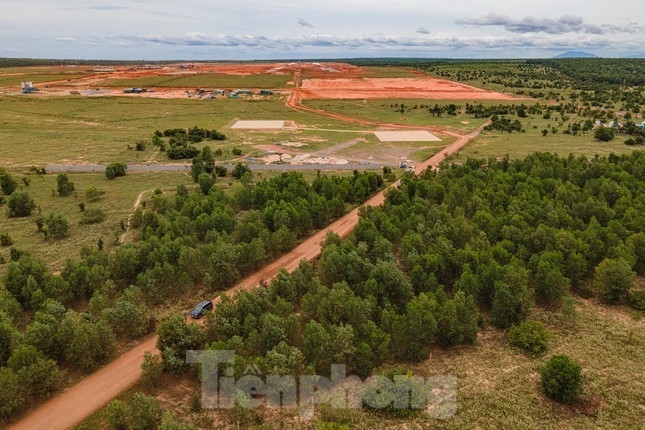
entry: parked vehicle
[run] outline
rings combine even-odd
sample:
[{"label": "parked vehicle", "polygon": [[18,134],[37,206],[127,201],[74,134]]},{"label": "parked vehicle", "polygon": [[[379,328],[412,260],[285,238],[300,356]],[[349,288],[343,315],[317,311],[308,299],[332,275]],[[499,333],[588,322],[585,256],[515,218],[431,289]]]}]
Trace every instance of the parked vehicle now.
[{"label": "parked vehicle", "polygon": [[212,301],[209,300],[205,300],[196,305],[194,309],[190,312],[190,316],[195,319],[197,319],[201,318],[206,311],[210,311],[213,309],[213,305]]}]

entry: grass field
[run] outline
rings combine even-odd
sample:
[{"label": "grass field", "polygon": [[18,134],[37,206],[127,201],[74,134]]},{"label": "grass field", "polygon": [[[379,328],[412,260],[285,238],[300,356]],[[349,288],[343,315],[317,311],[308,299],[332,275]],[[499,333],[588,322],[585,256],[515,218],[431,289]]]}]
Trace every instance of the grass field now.
[{"label": "grass field", "polygon": [[102,86],[119,87],[155,87],[208,88],[281,88],[288,87],[288,82],[292,80],[292,76],[283,74],[265,74],[243,75],[236,75],[220,73],[202,73],[204,74],[182,75],[164,75],[140,78],[107,80],[101,83]]},{"label": "grass field", "polygon": [[[564,134],[567,124],[587,119],[570,114],[568,121],[563,122],[559,116],[552,115],[551,119],[545,119],[540,115],[529,115],[525,119],[510,115],[510,119],[519,119],[524,127],[525,133],[512,132],[487,131],[482,134],[453,157],[457,159],[467,157],[483,158],[509,155],[513,157],[522,157],[536,151],[555,152],[561,155],[576,154],[591,155],[595,154],[626,153],[633,151],[634,147],[627,146],[623,143],[630,136],[618,134],[615,139],[609,142],[602,142],[595,140],[591,131],[578,135]],[[483,124],[488,119],[476,118],[470,115],[462,114],[455,117],[444,115],[438,118],[431,115],[426,108],[420,106],[432,106],[436,103],[442,105],[453,103],[464,108],[465,104],[474,102],[465,100],[449,101],[443,100],[437,101],[417,99],[393,99],[389,100],[330,101],[326,100],[312,100],[304,102],[308,106],[361,118],[410,125],[445,127],[462,132],[470,132]],[[507,102],[485,101],[480,102],[485,106],[504,104],[518,104],[533,105],[535,101],[519,100],[512,103]],[[396,105],[406,107],[403,113],[396,110]],[[541,135],[544,129],[550,130],[547,136]],[[558,129],[555,134],[551,132],[552,127]]]},{"label": "grass field", "polygon": [[[110,248],[121,233],[121,221],[125,221],[133,210],[133,205],[139,194],[143,192],[143,200],[150,197],[155,189],[159,188],[173,193],[177,185],[182,184],[193,187],[193,180],[188,174],[172,172],[160,172],[156,173],[133,173],[111,181],[102,174],[95,173],[67,174],[75,187],[75,195],[64,197],[52,194],[52,190],[57,190],[56,174],[38,175],[29,175],[30,183],[28,187],[21,184],[24,191],[33,197],[38,207],[28,218],[6,218],[6,206],[0,206],[0,233],[9,233],[17,249],[27,252],[47,262],[52,270],[60,270],[68,258],[76,259],[81,246],[85,245],[96,248],[99,238],[103,240],[106,249]],[[40,215],[45,216],[52,212],[63,214],[70,224],[70,234],[66,239],[45,239],[43,234],[38,232],[35,221]],[[78,224],[82,216],[78,204],[85,202],[86,209],[100,209],[107,214],[106,220],[98,224],[84,225]],[[95,186],[100,190],[105,191],[105,195],[96,202],[87,202],[84,195],[84,190],[91,186]],[[0,248],[0,253],[9,262],[9,248]],[[6,269],[6,265],[0,265],[0,275]]]},{"label": "grass field", "polygon": [[[11,168],[20,167],[39,166],[49,163],[103,163],[116,162],[168,161],[166,155],[150,148],[146,153],[140,153],[132,149],[139,140],[150,141],[153,131],[179,127],[186,128],[196,126],[225,132],[229,140],[216,144],[235,145],[245,142],[249,136],[259,136],[258,132],[228,129],[237,119],[270,120],[292,120],[302,126],[329,129],[367,129],[355,124],[291,110],[284,105],[284,100],[231,100],[227,99],[205,100],[110,97],[83,98],[69,97],[33,98],[27,97],[0,97],[0,165]],[[276,139],[288,140],[286,135]],[[336,134],[337,140],[346,138]],[[274,133],[265,133],[269,138]]]},{"label": "grass field", "polygon": [[[376,120],[385,122],[409,125],[446,127],[454,130],[468,132],[472,131],[484,123],[487,119],[478,119],[462,115],[455,117],[444,115],[436,118],[429,113],[427,108],[436,104],[443,105],[452,103],[464,107],[466,103],[473,103],[472,101],[466,100],[447,101],[447,100],[406,99],[367,100],[305,100],[303,104],[310,107],[335,112],[368,120]],[[404,113],[397,111],[395,105],[401,106],[403,104],[406,108]],[[496,104],[500,102],[481,101],[483,105]],[[426,106],[421,109],[421,105]]]}]

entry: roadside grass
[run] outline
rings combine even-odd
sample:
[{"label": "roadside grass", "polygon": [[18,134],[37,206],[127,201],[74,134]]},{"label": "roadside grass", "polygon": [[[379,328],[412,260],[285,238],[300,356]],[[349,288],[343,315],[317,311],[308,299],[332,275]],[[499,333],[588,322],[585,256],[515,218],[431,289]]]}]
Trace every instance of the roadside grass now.
[{"label": "roadside grass", "polygon": [[[58,271],[63,267],[67,259],[77,259],[82,246],[97,248],[99,239],[103,240],[105,250],[113,247],[121,232],[121,221],[125,222],[134,209],[133,205],[139,194],[143,192],[143,201],[148,200],[156,188],[173,193],[177,185],[183,184],[189,187],[194,187],[192,178],[187,173],[169,172],[144,173],[129,173],[125,177],[109,180],[101,173],[68,173],[69,180],[74,183],[75,191],[73,195],[65,197],[53,196],[52,191],[57,189],[56,174],[38,175],[25,175],[31,180],[28,188],[21,183],[24,191],[34,198],[37,208],[28,218],[7,218],[6,205],[0,206],[0,233],[9,233],[16,249],[26,252],[46,262],[52,271]],[[70,228],[68,237],[60,239],[45,239],[44,235],[38,232],[35,220],[40,216],[45,216],[52,212],[60,213],[68,220]],[[106,220],[97,224],[81,225],[82,214],[79,207],[79,203],[85,203],[85,209],[101,209],[106,215]],[[94,202],[87,202],[83,191],[91,186],[95,186],[100,190],[105,191],[105,196]],[[8,247],[2,247],[0,251],[6,262],[10,261]],[[7,264],[0,265],[0,276],[6,271]]]},{"label": "roadside grass", "polygon": [[137,78],[115,79],[107,79],[101,83],[101,86],[114,87],[124,86],[125,87],[176,87],[197,88],[201,87],[208,88],[279,88],[289,87],[288,82],[292,80],[291,74],[263,74],[239,75],[220,73],[198,73],[200,74],[165,75]]},{"label": "roadside grass", "polygon": [[[519,119],[523,125],[526,133],[508,133],[497,131],[484,131],[476,138],[459,152],[454,155],[451,159],[500,157],[508,155],[514,158],[521,158],[537,151],[555,153],[565,157],[569,154],[580,155],[605,155],[611,153],[629,153],[640,147],[628,146],[623,143],[631,136],[618,134],[613,140],[606,142],[596,140],[593,135],[593,130],[577,135],[563,133],[569,123],[583,121],[587,118],[571,115],[569,121],[560,125],[560,118],[553,118],[547,121],[538,115],[529,115],[528,118],[519,118],[511,115],[511,119]],[[548,134],[544,137],[541,130],[548,129]],[[555,127],[556,133],[551,132]]]},{"label": "roadside grass", "polygon": [[[72,163],[79,164],[121,162],[168,161],[168,157],[150,145],[145,154],[132,149],[138,141],[150,142],[153,131],[179,127],[186,128],[195,126],[218,130],[225,133],[229,139],[222,142],[208,142],[214,147],[231,148],[258,132],[253,131],[229,129],[237,119],[268,120],[291,120],[302,126],[329,129],[361,129],[358,125],[289,109],[284,104],[284,99],[250,100],[231,100],[227,99],[207,100],[106,97],[89,98],[67,97],[33,98],[17,97],[0,97],[0,155],[1,165],[6,168],[37,166],[48,164]],[[289,132],[285,131],[282,140],[286,140]],[[337,139],[343,140],[346,136],[338,135]]]}]

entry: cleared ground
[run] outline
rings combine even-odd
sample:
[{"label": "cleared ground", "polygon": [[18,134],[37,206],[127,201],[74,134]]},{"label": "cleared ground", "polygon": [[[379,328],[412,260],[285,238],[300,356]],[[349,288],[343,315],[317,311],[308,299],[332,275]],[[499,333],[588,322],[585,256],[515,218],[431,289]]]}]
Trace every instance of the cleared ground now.
[{"label": "cleared ground", "polygon": [[439,100],[469,99],[476,100],[520,100],[515,96],[481,89],[467,85],[426,76],[413,78],[349,78],[327,79],[304,79],[299,92],[302,99],[375,99],[398,98],[423,98]]},{"label": "cleared ground", "polygon": [[429,132],[424,130],[420,130],[416,131],[378,131],[374,133],[380,141],[385,142],[436,142],[441,141],[441,139]]}]

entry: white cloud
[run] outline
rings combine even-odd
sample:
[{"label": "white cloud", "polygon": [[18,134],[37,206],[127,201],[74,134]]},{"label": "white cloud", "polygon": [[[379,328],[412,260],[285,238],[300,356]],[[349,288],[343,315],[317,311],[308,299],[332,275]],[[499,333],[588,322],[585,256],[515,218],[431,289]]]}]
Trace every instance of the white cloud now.
[{"label": "white cloud", "polygon": [[297,23],[299,26],[313,28],[315,27],[309,22],[301,18],[299,18],[297,19]]},{"label": "white cloud", "polygon": [[[645,16],[640,0],[624,0],[619,7],[581,0],[543,0],[533,3],[492,0],[485,2],[470,0],[402,0],[395,2],[388,0],[327,0],[323,2],[308,0],[220,0],[213,2],[202,0],[181,1],[107,0],[0,0],[4,10],[11,12],[0,15],[0,51],[23,50],[35,57],[61,58],[160,59],[226,59],[287,58],[293,56],[331,57],[354,56],[452,56],[483,57],[551,56],[554,49],[592,49],[600,56],[642,51]],[[512,17],[487,13],[489,10],[502,11]],[[424,25],[414,28],[421,21]]]},{"label": "white cloud", "polygon": [[582,33],[595,34],[620,33],[634,33],[644,31],[636,24],[632,23],[625,26],[611,25],[598,25],[586,24],[583,18],[578,16],[564,15],[557,19],[544,18],[540,18],[528,16],[521,19],[514,19],[501,15],[492,13],[482,18],[459,19],[454,23],[469,26],[500,26],[510,32],[517,33],[536,33],[543,32],[549,34]]}]

